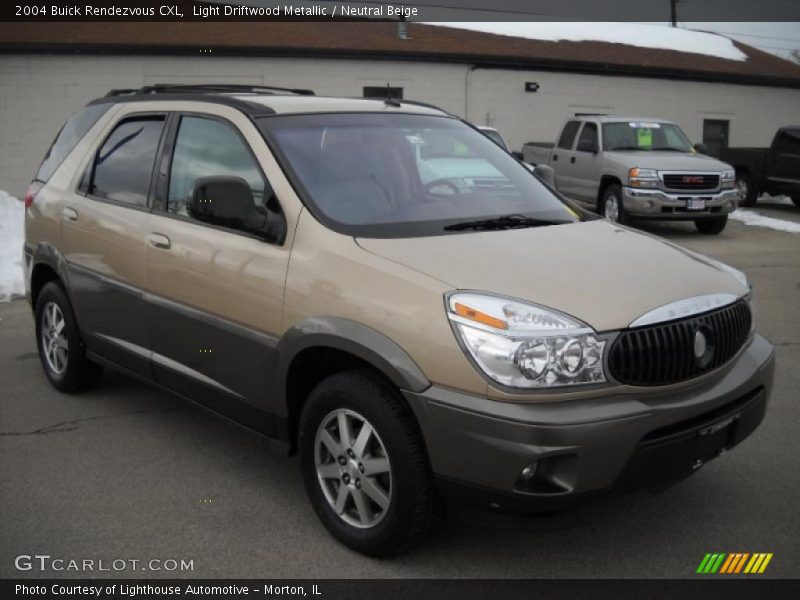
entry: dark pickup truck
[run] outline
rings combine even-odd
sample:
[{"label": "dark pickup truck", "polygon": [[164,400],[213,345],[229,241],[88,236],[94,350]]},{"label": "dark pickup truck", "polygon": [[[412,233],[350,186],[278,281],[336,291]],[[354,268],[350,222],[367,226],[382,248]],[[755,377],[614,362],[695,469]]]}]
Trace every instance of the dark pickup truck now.
[{"label": "dark pickup truck", "polygon": [[777,131],[769,148],[722,148],[719,159],[735,167],[737,185],[740,195],[740,206],[753,206],[762,193],[790,196],[796,206],[800,207],[800,126],[786,126]]}]

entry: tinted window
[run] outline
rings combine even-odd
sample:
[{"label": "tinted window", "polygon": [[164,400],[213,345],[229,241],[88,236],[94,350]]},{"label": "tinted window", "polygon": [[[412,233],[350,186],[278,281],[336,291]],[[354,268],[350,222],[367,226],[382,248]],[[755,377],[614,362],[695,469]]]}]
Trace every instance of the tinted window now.
[{"label": "tinted window", "polygon": [[688,139],[679,127],[669,123],[647,122],[612,122],[603,124],[604,149],[608,151],[620,150],[647,151],[653,150],[664,151],[691,152],[691,145]]},{"label": "tinted window", "polygon": [[402,114],[363,113],[276,116],[260,119],[259,123],[313,213],[331,228],[344,234],[371,237],[407,237],[448,234],[453,229],[444,229],[457,222],[516,214],[562,223],[576,221],[575,215],[526,168],[482,133],[453,118]]},{"label": "tinted window", "polygon": [[175,214],[188,215],[187,204],[192,195],[195,181],[199,178],[213,176],[235,176],[244,179],[250,187],[256,204],[276,210],[274,194],[262,176],[259,168],[245,141],[231,125],[217,120],[199,117],[182,117],[173,155],[168,194],[168,211]]},{"label": "tinted window", "polygon": [[43,161],[35,178],[36,180],[46,183],[65,158],[75,147],[87,132],[108,109],[111,104],[99,104],[89,106],[72,115],[66,122],[55,139]]},{"label": "tinted window", "polygon": [[775,147],[775,151],[788,154],[800,154],[800,129],[786,129],[779,134],[776,140]]},{"label": "tinted window", "polygon": [[571,149],[576,135],[580,125],[580,121],[569,121],[565,126],[559,139],[558,143],[558,147],[564,149]]},{"label": "tinted window", "polygon": [[141,206],[146,205],[154,161],[164,123],[164,116],[148,116],[128,119],[121,122],[101,146],[95,158],[88,193],[94,196]]},{"label": "tinted window", "polygon": [[598,146],[598,132],[596,124],[592,123],[586,123],[583,128],[580,135],[579,140],[579,144],[582,142],[589,142],[593,143],[595,148],[599,147]]}]

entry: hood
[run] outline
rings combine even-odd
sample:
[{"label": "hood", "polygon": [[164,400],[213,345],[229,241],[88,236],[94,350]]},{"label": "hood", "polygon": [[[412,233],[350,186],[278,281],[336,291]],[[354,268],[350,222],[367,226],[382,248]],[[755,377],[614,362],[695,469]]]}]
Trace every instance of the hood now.
[{"label": "hood", "polygon": [[666,171],[723,171],[733,168],[727,164],[707,155],[664,151],[619,151],[615,152],[607,152],[606,157],[622,164],[644,168],[651,168]]},{"label": "hood", "polygon": [[711,259],[676,246],[659,238],[614,225],[604,220],[545,227],[400,239],[359,238],[357,242],[363,249],[438,279],[454,289],[485,291],[533,302],[572,315],[599,331],[624,328],[644,313],[677,300],[712,293],[730,293],[740,296],[747,292],[745,286]]}]

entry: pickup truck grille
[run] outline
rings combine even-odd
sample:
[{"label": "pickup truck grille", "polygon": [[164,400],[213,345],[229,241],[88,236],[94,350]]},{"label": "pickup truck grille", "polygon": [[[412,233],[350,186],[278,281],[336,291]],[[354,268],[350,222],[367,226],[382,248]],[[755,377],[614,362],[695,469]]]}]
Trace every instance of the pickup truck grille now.
[{"label": "pickup truck grille", "polygon": [[664,186],[669,189],[676,190],[688,190],[692,191],[713,190],[717,188],[719,184],[719,175],[715,174],[693,174],[688,173],[684,174],[663,174],[663,180]]},{"label": "pickup truck grille", "polygon": [[[620,383],[637,386],[651,386],[666,385],[688,380],[726,364],[741,348],[747,339],[751,328],[751,313],[748,305],[744,300],[734,304],[707,313],[665,323],[622,331],[614,342],[609,355],[609,369],[612,376]],[[696,356],[695,338],[698,331],[702,332],[706,342],[706,351],[701,359]]]}]

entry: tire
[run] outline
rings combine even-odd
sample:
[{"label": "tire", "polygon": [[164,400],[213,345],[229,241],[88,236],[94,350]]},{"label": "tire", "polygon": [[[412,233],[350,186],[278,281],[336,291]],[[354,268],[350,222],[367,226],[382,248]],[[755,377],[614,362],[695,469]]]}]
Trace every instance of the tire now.
[{"label": "tire", "polygon": [[796,207],[800,208],[800,196],[792,196],[791,198],[793,203]]},{"label": "tire", "polygon": [[706,234],[713,234],[715,235],[721,233],[725,228],[729,217],[725,216],[724,217],[701,219],[695,220],[695,225],[699,232]]},{"label": "tire", "polygon": [[621,186],[618,184],[611,184],[604,190],[601,204],[599,212],[603,217],[613,222],[623,225],[627,225],[630,221],[629,217],[623,206]]},{"label": "tire", "polygon": [[85,349],[69,299],[61,286],[55,282],[48,282],[39,293],[35,308],[36,336],[39,357],[46,375],[52,385],[60,391],[70,393],[90,388],[102,375],[102,367],[88,360],[85,355]]},{"label": "tire", "polygon": [[[395,555],[409,550],[427,537],[441,516],[440,505],[423,441],[413,414],[393,387],[367,371],[355,370],[330,376],[315,387],[304,406],[299,423],[298,444],[305,486],[315,512],[331,534],[343,544],[365,555],[376,557]],[[356,443],[342,444],[339,436],[342,414]],[[367,424],[373,428],[365,449],[359,441]],[[373,476],[359,466],[368,462],[373,463]]]},{"label": "tire", "polygon": [[745,171],[739,171],[736,175],[736,185],[739,192],[739,206],[750,207],[756,204],[758,196],[757,190],[749,173]]}]

